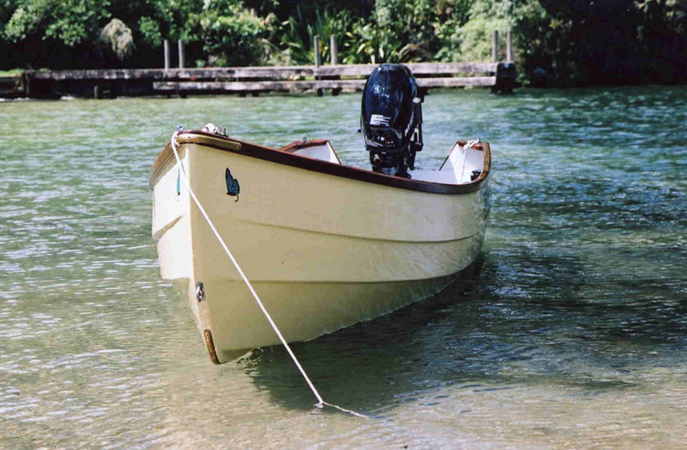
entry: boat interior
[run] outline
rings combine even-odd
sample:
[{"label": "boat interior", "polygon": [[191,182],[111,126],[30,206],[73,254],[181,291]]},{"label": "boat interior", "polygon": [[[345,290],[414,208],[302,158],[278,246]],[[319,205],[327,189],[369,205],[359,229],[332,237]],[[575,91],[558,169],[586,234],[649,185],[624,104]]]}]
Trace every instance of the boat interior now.
[{"label": "boat interior", "polygon": [[[467,184],[479,177],[485,167],[485,154],[483,145],[479,143],[467,143],[459,141],[455,143],[445,161],[439,169],[418,169],[409,171],[412,179],[434,183],[453,184]],[[343,164],[329,141],[325,140],[311,140],[309,141],[297,141],[278,149],[300,156],[327,161],[336,164]]]}]

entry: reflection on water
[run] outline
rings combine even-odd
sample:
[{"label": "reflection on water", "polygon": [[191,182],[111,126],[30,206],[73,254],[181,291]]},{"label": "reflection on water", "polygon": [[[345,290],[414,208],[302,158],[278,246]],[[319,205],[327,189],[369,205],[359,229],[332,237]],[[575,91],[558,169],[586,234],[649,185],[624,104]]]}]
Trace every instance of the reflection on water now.
[{"label": "reflection on water", "polygon": [[305,137],[329,137],[347,164],[367,165],[357,132],[359,96],[159,99],[126,99],[110,101],[7,102],[0,105],[2,182],[0,196],[0,447],[392,447],[450,448],[463,447],[678,447],[685,444],[687,405],[687,185],[683,175],[687,169],[687,88],[625,88],[560,91],[522,91],[511,97],[493,96],[482,90],[433,92],[425,103],[426,148],[418,157],[419,166],[437,167],[455,139],[478,136],[491,142],[494,150],[493,207],[480,278],[470,285],[458,284],[429,302],[293,347],[325,399],[373,416],[371,421],[313,407],[315,400],[282,348],[256,350],[238,362],[218,367],[210,364],[185,303],[170,285],[160,279],[150,232],[150,196],[146,181],[152,160],[178,123],[191,128],[210,122],[227,127],[232,135],[276,146]]}]

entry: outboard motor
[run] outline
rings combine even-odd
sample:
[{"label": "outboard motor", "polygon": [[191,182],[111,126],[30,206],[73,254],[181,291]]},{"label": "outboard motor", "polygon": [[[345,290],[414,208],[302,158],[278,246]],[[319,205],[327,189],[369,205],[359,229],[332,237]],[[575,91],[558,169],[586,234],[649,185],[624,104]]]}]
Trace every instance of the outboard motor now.
[{"label": "outboard motor", "polygon": [[422,97],[416,81],[407,67],[399,64],[382,64],[373,71],[366,82],[362,98],[361,127],[373,170],[381,173],[409,178],[408,169],[414,169],[415,154],[422,149]]}]

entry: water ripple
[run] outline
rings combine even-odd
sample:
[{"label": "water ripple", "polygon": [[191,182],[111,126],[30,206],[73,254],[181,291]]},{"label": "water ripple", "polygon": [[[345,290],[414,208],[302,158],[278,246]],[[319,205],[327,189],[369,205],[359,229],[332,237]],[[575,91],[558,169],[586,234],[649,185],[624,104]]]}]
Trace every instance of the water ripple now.
[{"label": "water ripple", "polygon": [[456,138],[482,137],[494,147],[493,207],[480,277],[454,286],[435,299],[294,348],[326,399],[373,416],[371,422],[313,408],[314,400],[283,349],[256,350],[236,364],[211,366],[184,300],[159,274],[150,232],[150,197],[147,180],[151,163],[178,123],[193,129],[210,121],[227,127],[231,135],[275,146],[304,138],[329,137],[346,163],[366,167],[369,163],[357,132],[359,96],[154,99],[121,99],[112,101],[6,102],[0,109],[0,136],[12,143],[0,150],[3,173],[0,200],[0,447],[138,448],[321,447],[517,448],[586,447],[681,447],[687,398],[687,186],[684,175],[687,164],[687,90],[682,87],[519,91],[515,96],[493,96],[481,90],[431,92],[424,105],[426,147],[417,159],[421,167],[437,167]]}]

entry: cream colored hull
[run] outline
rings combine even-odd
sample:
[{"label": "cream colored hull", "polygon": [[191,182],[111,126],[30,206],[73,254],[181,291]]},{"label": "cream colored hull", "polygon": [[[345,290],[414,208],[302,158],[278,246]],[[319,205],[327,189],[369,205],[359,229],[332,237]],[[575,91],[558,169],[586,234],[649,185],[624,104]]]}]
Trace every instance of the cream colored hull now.
[{"label": "cream colored hull", "polygon": [[[303,341],[394,310],[437,293],[449,284],[452,276],[472,263],[478,255],[484,235],[486,215],[485,189],[458,195],[438,195],[359,181],[263,160],[194,143],[186,143],[180,150],[193,189],[288,341]],[[217,363],[229,359],[234,351],[276,344],[278,340],[196,206],[192,204],[187,190],[178,185],[179,170],[173,163],[157,180],[154,189],[153,234],[157,241],[162,277],[185,282],[191,308],[211,354],[215,352]],[[239,181],[241,188],[239,200],[228,195],[224,175],[227,167]],[[199,282],[203,287],[203,295],[198,294]]]}]

